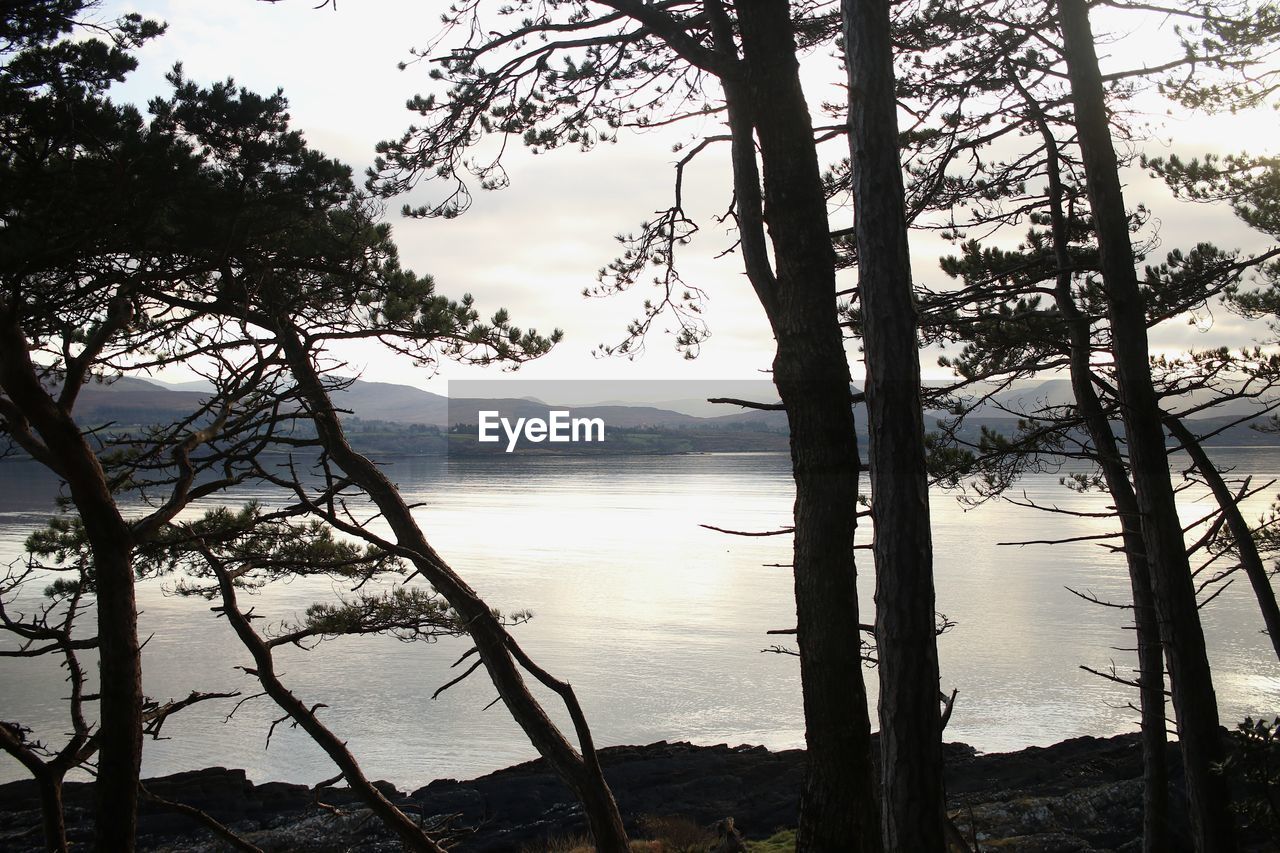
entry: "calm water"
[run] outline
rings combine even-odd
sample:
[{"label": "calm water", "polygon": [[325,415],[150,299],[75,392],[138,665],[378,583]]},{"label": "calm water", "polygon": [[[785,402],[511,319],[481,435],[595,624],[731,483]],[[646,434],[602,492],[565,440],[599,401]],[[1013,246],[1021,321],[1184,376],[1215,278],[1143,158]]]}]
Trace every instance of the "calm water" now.
[{"label": "calm water", "polygon": [[[505,610],[531,609],[536,617],[516,634],[537,662],[575,686],[601,745],[674,740],[801,746],[803,735],[796,660],[759,651],[773,643],[766,630],[794,626],[789,570],[765,565],[790,562],[787,538],[734,538],[699,528],[700,522],[733,529],[770,530],[790,522],[791,482],[787,456],[729,454],[631,459],[399,459],[389,466],[435,545],[491,604]],[[940,491],[932,499],[939,608],[958,624],[940,640],[943,688],[961,691],[946,736],[992,752],[1134,728],[1130,692],[1079,669],[1131,666],[1124,613],[1080,602],[1065,585],[1124,600],[1128,584],[1122,557],[1094,543],[1006,548],[997,542],[1106,532],[1108,523],[993,504],[966,511]],[[350,744],[370,775],[412,787],[439,777],[467,778],[535,755],[501,705],[483,710],[497,695],[481,672],[432,701],[431,693],[456,673],[448,668],[469,646],[461,640],[408,644],[377,637],[328,642],[315,652],[282,651],[284,680],[305,701],[327,703],[323,718]],[[327,759],[302,733],[282,727],[264,750],[268,722],[279,715],[268,699],[257,699],[226,720],[232,703],[210,703],[177,714],[165,727],[169,740],[146,742],[144,773],[153,775],[215,764],[246,768],[252,778],[312,782],[334,775]],[[192,690],[256,692],[256,682],[233,667],[250,661],[204,600],[174,597],[158,582],[140,588],[146,692],[154,698],[182,697]],[[1224,721],[1280,712],[1280,673],[1243,577],[1203,611]],[[66,727],[61,673],[51,666],[0,658],[0,719],[21,721],[56,744]],[[34,463],[0,462],[0,561],[19,558],[23,539],[48,513],[58,485]],[[254,601],[259,613],[281,619],[341,591],[328,581],[280,583]],[[1058,474],[1040,474],[1022,483],[1027,496],[1064,507],[1102,510],[1104,497],[1077,495],[1058,485]],[[1216,450],[1215,456],[1261,478],[1280,476],[1280,453],[1273,449]],[[868,621],[874,588],[866,555],[859,584]],[[1187,493],[1183,509],[1188,522],[1207,511],[1204,499]],[[24,776],[16,761],[0,755],[0,781]],[[1249,504],[1251,518],[1266,509],[1265,496]],[[874,704],[875,673],[866,673]]]}]

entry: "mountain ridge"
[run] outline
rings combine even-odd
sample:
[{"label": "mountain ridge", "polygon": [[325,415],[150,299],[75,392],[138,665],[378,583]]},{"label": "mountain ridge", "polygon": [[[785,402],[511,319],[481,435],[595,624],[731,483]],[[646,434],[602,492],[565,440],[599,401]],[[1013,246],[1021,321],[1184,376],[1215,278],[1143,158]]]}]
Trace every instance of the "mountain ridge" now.
[{"label": "mountain ridge", "polygon": [[[543,397],[465,397],[454,399],[410,385],[356,379],[332,395],[337,409],[362,422],[378,422],[402,426],[421,425],[443,429],[459,423],[476,424],[478,411],[496,411],[513,422],[516,418],[545,417],[548,410],[568,410],[573,417],[603,418],[608,425],[622,429],[744,429],[785,433],[788,422],[784,411],[742,408],[698,402],[704,398],[669,396],[663,401],[626,401],[624,393],[626,383],[612,383],[613,392],[602,402],[567,404],[543,402]],[[211,385],[199,381],[172,383],[135,377],[122,377],[111,382],[89,382],[82,389],[77,409],[85,422],[133,425],[192,413],[206,397]],[[980,425],[1011,432],[1019,419],[1041,407],[1065,405],[1070,402],[1070,383],[1064,379],[1052,379],[1030,386],[1005,390],[969,415],[975,434]],[[1242,400],[1194,419],[1207,432],[1258,409]],[[1241,424],[1216,437],[1213,443],[1280,444],[1280,438],[1267,437]],[[759,380],[758,402],[771,403],[777,399],[768,380]],[[926,426],[930,428],[947,413],[936,410],[925,411]],[[861,431],[865,428],[865,408],[859,403],[857,420]],[[469,382],[462,386],[468,390],[483,387],[483,383]],[[661,402],[680,407],[667,409]]]}]

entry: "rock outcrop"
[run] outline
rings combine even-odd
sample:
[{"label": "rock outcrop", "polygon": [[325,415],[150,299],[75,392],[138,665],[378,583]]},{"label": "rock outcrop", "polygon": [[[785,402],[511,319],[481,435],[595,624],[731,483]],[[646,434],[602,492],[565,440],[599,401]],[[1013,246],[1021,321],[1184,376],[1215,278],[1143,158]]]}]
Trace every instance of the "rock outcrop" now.
[{"label": "rock outcrop", "polygon": [[[1079,738],[1043,748],[1029,748],[1015,753],[980,755],[964,744],[947,746],[947,787],[952,818],[961,834],[982,849],[1031,853],[1135,850],[1141,829],[1141,759],[1135,736]],[[632,832],[638,836],[658,818],[675,817],[711,829],[726,816],[746,838],[761,838],[795,824],[804,760],[803,750],[771,752],[761,747],[700,746],[662,742],[640,747],[614,747],[602,751],[602,763]],[[266,851],[393,851],[399,846],[345,789],[326,788],[317,793],[305,786],[281,783],[253,784],[242,771],[213,768],[147,781],[151,793],[203,809]],[[585,827],[575,800],[542,761],[533,761],[469,781],[438,780],[409,794],[380,782],[383,791],[410,814],[449,825],[459,852],[538,850],[549,839],[580,837]],[[188,817],[146,804],[139,819],[140,849],[192,853],[225,849]],[[32,784],[17,781],[0,787],[0,850],[40,850],[38,802]],[[68,823],[74,840],[86,840],[91,793],[87,785],[67,785]],[[1245,849],[1270,850],[1269,841],[1255,838]],[[1178,767],[1176,751],[1170,750],[1171,767]],[[1175,835],[1185,835],[1185,826],[1174,826]]]}]

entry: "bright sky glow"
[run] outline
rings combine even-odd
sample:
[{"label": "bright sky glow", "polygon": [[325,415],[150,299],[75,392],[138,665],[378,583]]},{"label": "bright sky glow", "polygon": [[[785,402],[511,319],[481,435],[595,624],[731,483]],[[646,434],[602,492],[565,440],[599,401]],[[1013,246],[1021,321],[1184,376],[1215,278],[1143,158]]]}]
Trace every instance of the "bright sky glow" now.
[{"label": "bright sky glow", "polygon": [[[521,149],[507,158],[512,187],[498,193],[478,193],[472,209],[458,220],[401,220],[398,199],[388,210],[406,266],[433,274],[445,295],[473,293],[483,314],[506,306],[519,326],[566,330],[566,340],[549,355],[519,372],[526,379],[757,378],[770,366],[773,337],[734,256],[715,258],[733,239],[711,218],[729,203],[727,152],[708,151],[689,175],[685,192],[704,231],[683,258],[684,279],[709,293],[706,315],[712,334],[695,362],[682,359],[658,323],[643,356],[634,361],[592,358],[597,344],[617,342],[649,293],[642,289],[608,299],[585,299],[580,291],[594,283],[595,271],[615,255],[615,234],[628,231],[669,202],[673,141],[686,139],[699,128],[625,135],[620,143],[583,154],[571,148],[533,157]],[[131,10],[169,22],[168,33],[140,51],[141,67],[114,96],[139,104],[167,89],[163,74],[178,60],[190,79],[205,84],[231,76],[242,86],[265,93],[281,87],[290,100],[293,119],[314,147],[363,171],[378,141],[399,136],[413,119],[403,102],[431,86],[424,63],[396,69],[412,47],[426,44],[439,29],[438,5],[414,0],[366,0],[318,10],[307,0],[270,4],[249,0],[194,3],[181,0],[105,0],[98,14],[106,19]],[[1264,152],[1276,131],[1276,114],[1268,110],[1237,116],[1164,115],[1164,104],[1144,104],[1158,124],[1158,137],[1141,144],[1149,153]],[[1226,248],[1265,249],[1266,240],[1237,223],[1228,210],[1174,203],[1162,186],[1141,174],[1129,174],[1126,192],[1130,206],[1142,201],[1153,208],[1160,241],[1154,260],[1170,249],[1210,238]],[[1171,353],[1194,347],[1245,345],[1264,332],[1218,309],[1207,324],[1170,324],[1153,336],[1152,349]],[[442,379],[481,378],[495,372],[448,364],[436,378],[368,348],[343,354],[369,379],[438,388]],[[913,261],[916,279],[938,286],[944,283],[936,259],[951,248],[934,236],[913,236]],[[1102,47],[1102,54],[1132,58],[1131,41],[1152,44],[1152,20],[1134,27],[1125,42]],[[843,97],[831,76],[809,75],[810,107]],[[943,378],[931,352],[922,356],[926,377]],[[833,227],[842,227],[852,215],[842,210],[833,216]]]}]

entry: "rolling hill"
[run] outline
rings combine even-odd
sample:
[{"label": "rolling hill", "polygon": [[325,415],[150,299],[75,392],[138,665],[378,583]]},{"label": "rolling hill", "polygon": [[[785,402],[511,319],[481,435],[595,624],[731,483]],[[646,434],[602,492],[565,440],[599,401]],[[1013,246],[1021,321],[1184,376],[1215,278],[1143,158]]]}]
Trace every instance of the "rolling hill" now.
[{"label": "rolling hill", "polygon": [[[479,410],[495,411],[512,422],[519,418],[546,417],[549,409],[568,410],[573,417],[600,418],[613,429],[695,431],[703,434],[756,432],[786,433],[786,412],[749,409],[705,403],[705,398],[672,397],[663,405],[656,401],[626,402],[627,383],[612,383],[606,401],[566,405],[533,397],[463,398],[450,401],[447,397],[408,385],[357,380],[333,395],[336,406],[360,422],[363,433],[374,434],[379,423],[398,426],[423,425],[446,431],[452,424],[477,424]],[[123,428],[171,420],[190,414],[198,408],[211,386],[201,381],[173,384],[128,377],[109,383],[88,383],[83,390],[76,410],[84,423],[113,425]],[[1017,413],[1070,403],[1071,394],[1068,380],[1055,379],[1002,392],[972,414],[964,435],[975,436],[982,425],[1007,434],[1016,429]],[[1208,412],[1197,421],[1201,432],[1208,432],[1236,417],[1257,414],[1257,406],[1242,400]],[[1280,436],[1237,425],[1212,438],[1210,444],[1280,444]],[[860,403],[855,412],[860,434],[865,430],[865,409]],[[751,395],[765,403],[777,399],[767,395],[767,384]],[[942,412],[925,412],[926,427],[932,429]],[[388,427],[389,434],[401,431]]]}]

